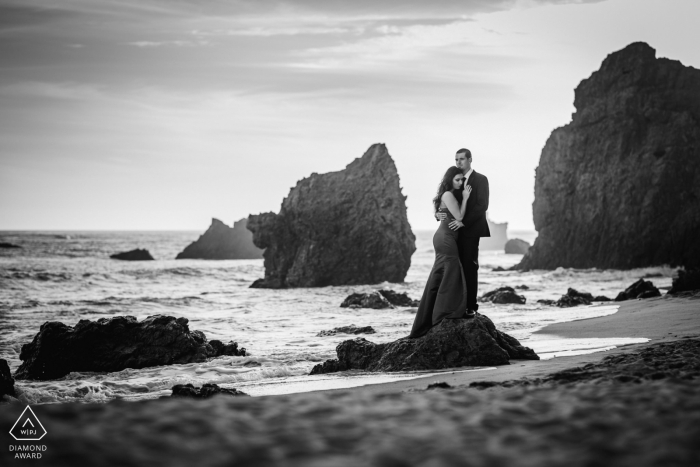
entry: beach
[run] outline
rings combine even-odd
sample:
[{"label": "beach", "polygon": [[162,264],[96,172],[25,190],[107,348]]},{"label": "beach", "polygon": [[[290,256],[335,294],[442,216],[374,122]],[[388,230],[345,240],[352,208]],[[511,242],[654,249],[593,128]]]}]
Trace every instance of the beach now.
[{"label": "beach", "polygon": [[[528,466],[583,465],[696,465],[700,458],[697,441],[700,437],[700,294],[678,298],[664,297],[626,302],[613,315],[552,325],[540,331],[574,339],[581,337],[646,337],[649,343],[624,346],[608,351],[536,361],[515,361],[494,370],[446,373],[431,377],[351,389],[262,397],[216,397],[206,400],[161,399],[133,402],[115,401],[104,404],[50,404],[33,407],[48,434],[37,444],[47,446],[42,455],[45,465],[142,465],[334,466],[381,465],[399,466],[506,465]],[[0,426],[10,426],[25,407],[14,403],[0,411]],[[15,465],[11,451],[3,450],[3,465]],[[426,389],[437,382],[445,386]]]}]

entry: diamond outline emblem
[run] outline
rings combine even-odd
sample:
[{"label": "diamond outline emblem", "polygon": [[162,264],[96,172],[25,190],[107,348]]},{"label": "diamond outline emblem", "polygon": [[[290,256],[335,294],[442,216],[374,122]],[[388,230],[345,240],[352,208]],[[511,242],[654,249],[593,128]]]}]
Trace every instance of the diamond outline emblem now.
[{"label": "diamond outline emblem", "polygon": [[[47,434],[47,430],[43,426],[38,418],[28,404],[27,406],[10,430],[8,434],[11,434],[15,440],[20,441],[39,441]],[[23,425],[19,428],[23,428],[26,424],[28,420],[34,429],[37,427],[33,424],[31,417],[33,417],[36,422],[43,432],[40,436],[36,437],[26,438],[18,438],[13,432],[17,426],[20,421],[24,420]],[[28,409],[31,415],[24,416]]]}]

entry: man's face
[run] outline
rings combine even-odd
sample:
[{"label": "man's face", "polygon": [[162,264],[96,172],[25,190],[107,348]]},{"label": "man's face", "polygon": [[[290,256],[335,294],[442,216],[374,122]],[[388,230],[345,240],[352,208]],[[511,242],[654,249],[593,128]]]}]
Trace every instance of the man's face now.
[{"label": "man's face", "polygon": [[457,168],[462,169],[463,173],[469,171],[470,167],[470,162],[468,158],[466,157],[466,153],[457,153],[455,156],[455,164]]}]

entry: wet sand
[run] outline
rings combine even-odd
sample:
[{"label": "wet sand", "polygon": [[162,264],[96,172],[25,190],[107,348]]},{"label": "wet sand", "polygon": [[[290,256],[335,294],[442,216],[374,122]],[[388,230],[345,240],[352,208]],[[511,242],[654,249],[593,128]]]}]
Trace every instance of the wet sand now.
[{"label": "wet sand", "polygon": [[[700,302],[698,298],[664,298],[624,303],[616,315],[550,326],[541,332],[571,337],[647,337],[651,343],[632,345],[602,353],[511,364],[488,372],[442,374],[439,379],[454,387],[425,390],[435,377],[351,389],[255,398],[242,397],[201,400],[165,399],[132,403],[120,401],[103,404],[58,404],[33,407],[48,433],[40,443],[48,447],[37,464],[49,465],[260,466],[560,466],[645,466],[700,465]],[[24,407],[16,405],[0,406],[0,426],[9,429]],[[0,446],[1,465],[18,465],[27,460],[14,460],[7,446]]]}]

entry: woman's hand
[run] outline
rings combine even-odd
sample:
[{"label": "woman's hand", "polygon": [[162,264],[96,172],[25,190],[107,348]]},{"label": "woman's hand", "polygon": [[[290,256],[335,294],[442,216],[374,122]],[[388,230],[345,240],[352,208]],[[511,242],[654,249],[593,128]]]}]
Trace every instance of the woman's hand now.
[{"label": "woman's hand", "polygon": [[463,192],[463,200],[467,200],[471,194],[472,188],[470,185],[465,185]]}]

